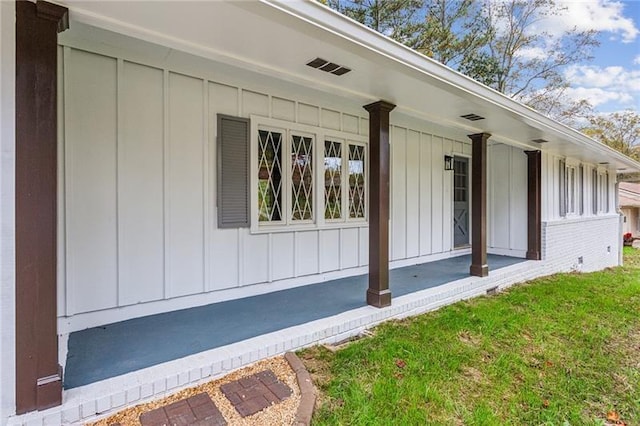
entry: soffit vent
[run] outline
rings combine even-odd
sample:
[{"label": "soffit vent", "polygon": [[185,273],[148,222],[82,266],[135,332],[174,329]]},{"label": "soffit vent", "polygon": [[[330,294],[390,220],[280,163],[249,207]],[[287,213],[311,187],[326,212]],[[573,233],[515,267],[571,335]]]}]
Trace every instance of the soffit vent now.
[{"label": "soffit vent", "polygon": [[316,58],[306,64],[308,66],[339,76],[341,76],[351,71],[352,70],[348,68],[321,58]]},{"label": "soffit vent", "polygon": [[473,113],[469,114],[462,115],[459,117],[472,121],[477,121],[485,119],[486,118]]},{"label": "soffit vent", "polygon": [[539,139],[533,139],[532,142],[540,144],[545,143],[546,143],[549,141],[541,138],[537,138]]}]

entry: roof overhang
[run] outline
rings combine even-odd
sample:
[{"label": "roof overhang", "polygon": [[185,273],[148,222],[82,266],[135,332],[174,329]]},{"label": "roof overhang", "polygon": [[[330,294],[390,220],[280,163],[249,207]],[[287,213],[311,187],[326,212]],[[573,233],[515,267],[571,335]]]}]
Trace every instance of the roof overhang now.
[{"label": "roof overhang", "polygon": [[[640,164],[610,148],[404,46],[351,20],[315,1],[281,1],[277,0],[222,2],[176,1],[136,2],[63,0],[58,2],[69,7],[72,31],[75,22],[108,30],[174,49],[318,89],[331,94],[360,101],[363,105],[381,98],[398,105],[394,112],[426,120],[439,125],[470,133],[487,132],[492,134],[492,140],[529,149],[541,149],[557,155],[571,157],[624,173],[640,172]],[[353,70],[341,77],[309,67],[305,64],[317,56],[347,67]],[[485,118],[478,121],[469,121],[460,117],[466,114],[476,114]],[[549,141],[543,144],[532,141],[540,139]]]}]

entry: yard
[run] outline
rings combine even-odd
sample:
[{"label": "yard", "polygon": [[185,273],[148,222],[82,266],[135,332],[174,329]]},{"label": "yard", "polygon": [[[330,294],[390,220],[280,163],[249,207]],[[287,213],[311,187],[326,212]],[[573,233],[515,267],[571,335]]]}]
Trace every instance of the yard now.
[{"label": "yard", "polygon": [[517,286],[497,296],[485,297],[457,304],[414,318],[385,324],[373,330],[373,336],[356,341],[336,351],[315,347],[302,352],[301,356],[321,393],[313,424],[410,425],[436,424],[451,425],[596,425],[613,424],[640,425],[640,250],[625,247],[625,267],[587,274],[560,274]]}]

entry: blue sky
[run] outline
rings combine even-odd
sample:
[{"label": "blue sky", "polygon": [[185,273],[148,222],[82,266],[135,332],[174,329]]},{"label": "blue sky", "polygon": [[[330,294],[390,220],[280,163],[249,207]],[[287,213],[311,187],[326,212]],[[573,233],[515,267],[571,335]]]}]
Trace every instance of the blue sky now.
[{"label": "blue sky", "polygon": [[560,30],[576,26],[580,29],[592,29],[598,31],[598,38],[601,44],[593,53],[594,59],[587,63],[577,64],[568,68],[565,74],[571,86],[567,93],[574,99],[587,99],[595,107],[596,111],[604,113],[630,109],[640,112],[640,0],[559,0],[567,8],[563,16],[553,17],[548,24],[547,29]]}]

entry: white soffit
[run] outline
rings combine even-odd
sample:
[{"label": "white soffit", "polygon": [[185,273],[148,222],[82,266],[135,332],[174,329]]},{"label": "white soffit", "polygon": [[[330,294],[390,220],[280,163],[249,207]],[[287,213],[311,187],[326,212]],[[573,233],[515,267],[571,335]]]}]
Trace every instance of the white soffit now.
[{"label": "white soffit", "polygon": [[[70,8],[71,22],[80,22],[193,54],[344,96],[366,103],[380,99],[395,103],[399,112],[471,133],[486,132],[493,134],[492,140],[520,146],[526,149],[543,149],[554,154],[574,157],[591,163],[608,162],[611,168],[640,172],[640,164],[577,132],[538,113],[519,103],[346,18],[315,1],[241,1],[233,2],[211,1],[80,1],[68,0],[58,2]],[[348,74],[337,76],[309,67],[305,64],[317,56],[352,69]],[[473,122],[459,117],[470,112],[486,118]],[[550,141],[542,145],[530,141],[541,138]]]}]

